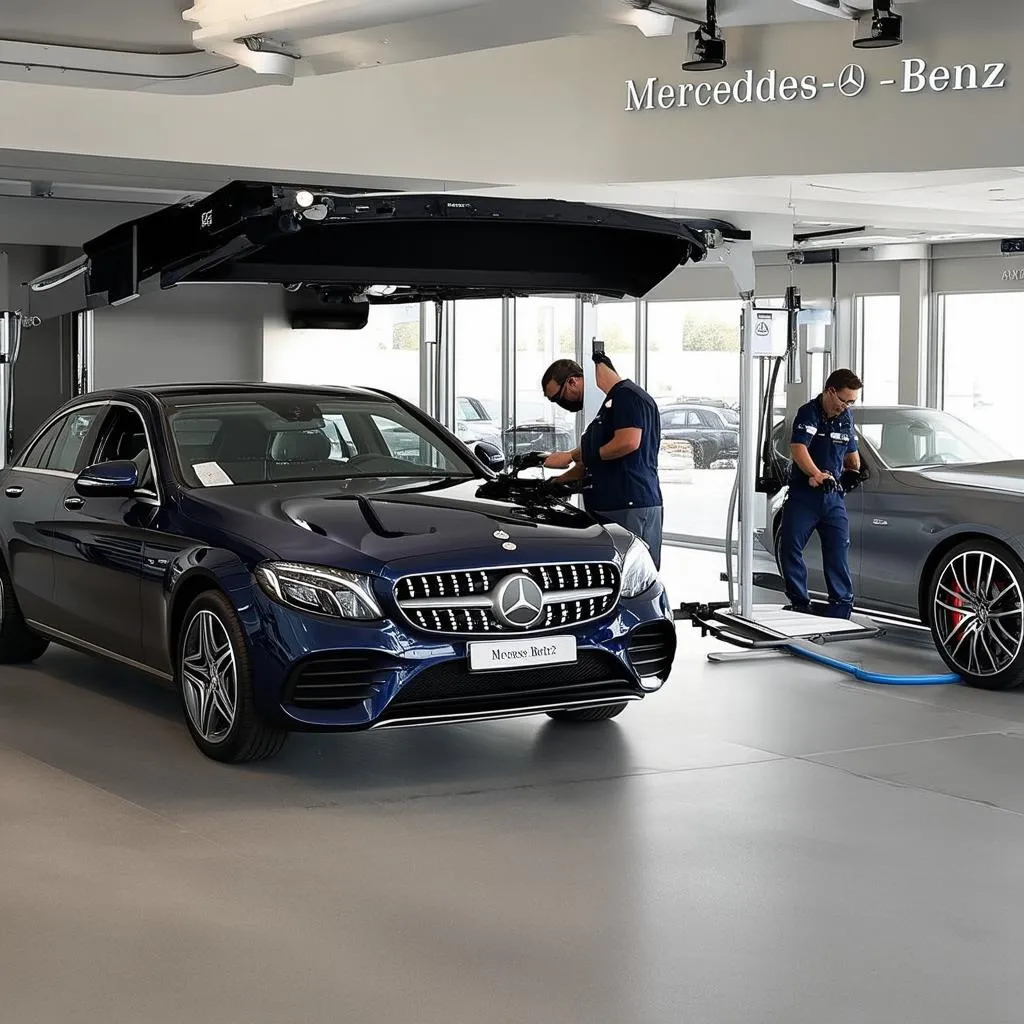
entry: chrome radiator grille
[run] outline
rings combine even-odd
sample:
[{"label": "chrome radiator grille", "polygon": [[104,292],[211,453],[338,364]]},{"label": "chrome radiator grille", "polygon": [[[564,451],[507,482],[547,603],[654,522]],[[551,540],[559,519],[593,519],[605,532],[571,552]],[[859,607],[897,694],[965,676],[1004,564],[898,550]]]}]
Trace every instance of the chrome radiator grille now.
[{"label": "chrome radiator grille", "polygon": [[[614,563],[567,563],[426,574],[403,577],[396,584],[397,605],[413,625],[426,632],[448,634],[510,634],[570,627],[604,616],[615,607],[621,577]],[[529,614],[536,605],[536,615]]]}]

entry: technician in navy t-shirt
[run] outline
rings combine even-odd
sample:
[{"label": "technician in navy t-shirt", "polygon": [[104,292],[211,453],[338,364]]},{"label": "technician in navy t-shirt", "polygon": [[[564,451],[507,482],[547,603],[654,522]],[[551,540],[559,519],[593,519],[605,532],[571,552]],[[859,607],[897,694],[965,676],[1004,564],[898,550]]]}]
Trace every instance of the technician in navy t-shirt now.
[{"label": "technician in navy t-shirt", "polygon": [[[656,566],[660,568],[663,518],[663,499],[658,477],[658,459],[661,440],[660,411],[651,396],[636,384],[619,376],[607,356],[595,355],[597,385],[606,397],[597,415],[583,434],[580,447],[574,451],[553,453],[544,463],[547,468],[568,470],[559,481],[583,481],[584,507],[598,517],[616,522],[640,537],[648,546]],[[583,407],[584,381],[582,368],[575,360],[561,359],[552,364],[542,378],[542,388],[547,398],[569,412],[580,412]]]}]

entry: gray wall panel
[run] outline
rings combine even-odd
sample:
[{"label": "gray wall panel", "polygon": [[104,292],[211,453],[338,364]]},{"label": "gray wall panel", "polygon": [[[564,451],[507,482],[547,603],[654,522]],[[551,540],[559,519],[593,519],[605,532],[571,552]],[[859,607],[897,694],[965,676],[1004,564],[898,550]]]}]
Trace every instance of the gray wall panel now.
[{"label": "gray wall panel", "polygon": [[261,380],[262,375],[263,317],[278,294],[266,287],[185,285],[167,292],[145,296],[124,306],[99,310],[95,313],[95,388],[174,382]]}]

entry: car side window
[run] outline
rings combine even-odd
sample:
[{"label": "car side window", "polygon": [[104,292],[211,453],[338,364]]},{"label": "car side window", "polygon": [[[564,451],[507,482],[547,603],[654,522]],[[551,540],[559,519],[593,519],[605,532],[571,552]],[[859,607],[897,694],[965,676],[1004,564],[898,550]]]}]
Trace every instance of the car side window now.
[{"label": "car side window", "polygon": [[50,425],[45,431],[26,452],[17,465],[24,468],[42,468],[53,444],[65,422],[65,418],[60,418]]},{"label": "car side window", "polygon": [[77,467],[80,454],[100,411],[100,407],[94,407],[71,413],[63,422],[60,431],[50,452],[42,468],[57,472],[74,473]]},{"label": "car side window", "polygon": [[686,412],[686,426],[702,426],[699,415],[693,411]]},{"label": "car side window", "polygon": [[110,410],[102,426],[94,452],[90,461],[94,464],[116,461],[133,461],[138,467],[139,489],[155,492],[152,454],[149,449],[144,423],[139,412],[131,407],[115,405]]}]

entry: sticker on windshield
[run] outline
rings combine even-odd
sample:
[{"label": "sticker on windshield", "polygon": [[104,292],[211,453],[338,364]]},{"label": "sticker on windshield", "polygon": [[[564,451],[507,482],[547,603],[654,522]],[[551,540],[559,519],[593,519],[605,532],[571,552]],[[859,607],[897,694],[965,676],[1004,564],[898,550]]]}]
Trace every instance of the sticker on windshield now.
[{"label": "sticker on windshield", "polygon": [[193,470],[203,486],[208,487],[232,485],[234,482],[226,472],[221,468],[217,462],[206,462],[193,465]]}]

